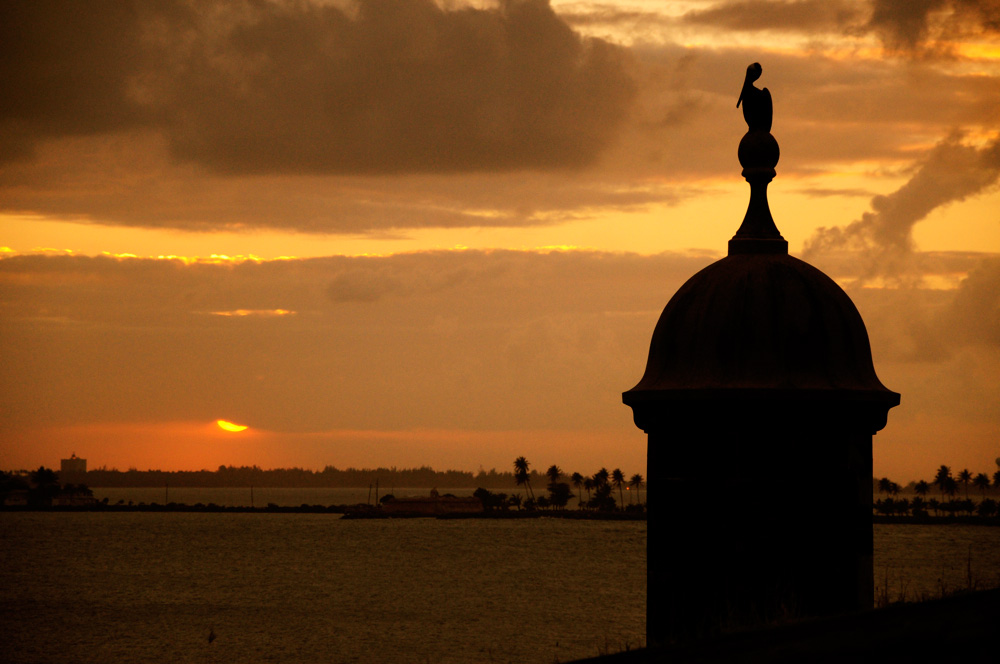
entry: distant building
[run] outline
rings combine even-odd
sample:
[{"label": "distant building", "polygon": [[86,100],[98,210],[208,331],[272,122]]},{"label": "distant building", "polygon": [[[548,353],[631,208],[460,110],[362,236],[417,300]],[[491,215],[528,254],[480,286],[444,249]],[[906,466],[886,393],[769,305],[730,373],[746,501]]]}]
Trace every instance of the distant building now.
[{"label": "distant building", "polygon": [[87,467],[87,463],[86,459],[80,458],[73,453],[70,458],[61,460],[60,477],[61,484],[77,484],[84,483],[86,479]]}]

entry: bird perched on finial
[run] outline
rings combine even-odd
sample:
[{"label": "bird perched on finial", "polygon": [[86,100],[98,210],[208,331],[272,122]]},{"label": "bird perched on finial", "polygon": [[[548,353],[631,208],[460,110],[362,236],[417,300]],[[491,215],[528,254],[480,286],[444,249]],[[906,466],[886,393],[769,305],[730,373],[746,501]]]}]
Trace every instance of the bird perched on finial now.
[{"label": "bird perched on finial", "polygon": [[742,102],[744,118],[748,125],[749,131],[761,130],[767,132],[771,130],[773,109],[771,96],[768,88],[758,89],[753,84],[762,75],[762,66],[758,63],[753,63],[747,67],[746,76],[737,105],[738,109]]}]

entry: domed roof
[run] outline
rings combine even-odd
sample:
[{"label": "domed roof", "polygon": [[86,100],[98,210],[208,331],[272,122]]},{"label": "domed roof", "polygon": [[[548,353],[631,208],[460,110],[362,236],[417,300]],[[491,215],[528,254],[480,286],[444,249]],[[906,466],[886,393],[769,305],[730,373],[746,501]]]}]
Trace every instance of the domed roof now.
[{"label": "domed roof", "polygon": [[789,391],[820,390],[867,392],[890,399],[893,394],[883,386],[875,373],[868,336],[863,320],[849,297],[833,280],[811,265],[784,253],[733,253],[691,277],[669,301],[654,330],[645,375],[630,392],[744,389]]},{"label": "domed roof", "polygon": [[830,398],[876,404],[889,408],[899,403],[899,395],[883,386],[875,373],[867,331],[859,312],[843,289],[821,271],[787,254],[787,244],[775,225],[767,201],[767,186],[774,176],[779,156],[778,144],[768,130],[751,128],[740,143],[738,156],[751,190],[750,201],[742,224],[729,243],[729,255],[696,274],[681,287],[666,306],[653,333],[646,370],[638,385],[623,394],[624,403],[633,406],[666,400],[729,396],[790,399]]}]

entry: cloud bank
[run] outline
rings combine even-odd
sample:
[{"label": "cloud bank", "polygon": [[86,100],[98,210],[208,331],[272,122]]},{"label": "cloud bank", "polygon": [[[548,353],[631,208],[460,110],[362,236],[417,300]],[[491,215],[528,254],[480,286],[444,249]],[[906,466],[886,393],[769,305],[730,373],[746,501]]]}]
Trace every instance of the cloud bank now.
[{"label": "cloud bank", "polygon": [[862,266],[862,280],[878,277],[902,280],[915,276],[913,227],[936,209],[977,194],[994,185],[1000,180],[1000,137],[981,147],[964,144],[960,134],[954,133],[938,144],[917,167],[908,182],[896,191],[886,196],[875,196],[871,202],[872,210],[863,214],[861,218],[844,227],[822,228],[806,243],[805,256],[814,257],[846,251]]},{"label": "cloud bank", "polygon": [[[626,255],[580,252],[465,251],[406,254],[381,258],[331,258],[226,264],[185,264],[177,260],[25,255],[0,259],[0,282],[5,293],[0,331],[10,352],[3,366],[2,422],[9,426],[105,421],[208,420],[224,416],[260,429],[303,432],[335,429],[436,428],[490,429],[603,427],[629,424],[628,414],[620,412],[620,392],[638,380],[651,328],[671,289],[709,260],[703,256],[668,255],[647,259]],[[280,312],[294,315],[219,316],[217,312]]]},{"label": "cloud bank", "polygon": [[[685,188],[707,190],[722,176],[739,178],[733,154],[744,127],[734,106],[746,63],[763,57],[776,102],[775,134],[782,146],[781,175],[812,176],[846,162],[879,160],[899,163],[914,159],[913,145],[960,127],[975,134],[995,129],[1000,80],[984,64],[963,71],[939,47],[876,58],[857,49],[854,35],[913,34],[915,47],[947,41],[943,35],[992,35],[994,11],[988,3],[908,3],[899,11],[861,2],[720,2],[677,16],[609,5],[573,4],[557,15],[545,0],[514,0],[478,6],[418,0],[184,2],[163,0],[144,2],[0,2],[0,85],[15,92],[0,99],[0,211],[102,224],[204,231],[284,229],[314,233],[387,233],[404,229],[538,226],[615,211],[631,212],[669,205],[686,195]],[[907,32],[911,14],[931,28]],[[796,48],[774,48],[771,39],[795,39]],[[588,36],[598,24],[607,27],[608,39]],[[768,33],[751,46],[748,32]],[[633,27],[646,37],[629,42]]]},{"label": "cloud bank", "polygon": [[[212,422],[222,416],[257,430],[301,435],[334,431],[397,430],[508,432],[519,430],[598,433],[642,444],[620,395],[641,377],[653,328],[662,309],[680,284],[716,257],[668,253],[652,256],[591,252],[448,251],[359,258],[329,258],[224,264],[185,264],[179,261],[70,256],[15,255],[0,259],[0,329],[6,352],[0,371],[0,441],[32,428],[137,422]],[[938,423],[957,417],[970,427],[995,431],[1000,424],[995,407],[1000,368],[1000,258],[971,254],[936,257],[940,264],[969,274],[956,290],[853,288],[849,290],[868,326],[879,376],[888,387],[903,393],[903,405],[894,411],[877,444],[898,446],[900,458],[915,458],[911,445],[927,451],[928,467],[940,462],[942,441],[912,434],[919,417]],[[994,437],[964,441],[970,456],[994,448]],[[217,312],[248,312],[221,317]]]},{"label": "cloud bank", "polygon": [[872,13],[865,27],[879,35],[886,47],[892,50],[921,51],[948,50],[952,40],[1000,35],[1000,6],[993,0],[871,0]]},{"label": "cloud bank", "polygon": [[359,0],[346,8],[315,2],[227,2],[10,2],[0,8],[0,84],[19,93],[6,96],[0,110],[0,141],[3,159],[26,158],[42,140],[148,127],[164,134],[173,156],[225,173],[406,173],[491,171],[530,168],[575,168],[593,161],[621,124],[635,90],[624,68],[624,51],[600,40],[581,38],[553,13],[546,0],[514,0],[490,9],[444,9],[430,0]]},{"label": "cloud bank", "polygon": [[807,35],[830,34],[855,35],[875,34],[889,53],[905,53],[913,55],[947,54],[955,40],[996,36],[1000,31],[1000,7],[992,0],[737,0],[728,2],[717,2],[706,8],[688,11],[679,18],[681,24],[702,25],[740,32],[783,32]]}]

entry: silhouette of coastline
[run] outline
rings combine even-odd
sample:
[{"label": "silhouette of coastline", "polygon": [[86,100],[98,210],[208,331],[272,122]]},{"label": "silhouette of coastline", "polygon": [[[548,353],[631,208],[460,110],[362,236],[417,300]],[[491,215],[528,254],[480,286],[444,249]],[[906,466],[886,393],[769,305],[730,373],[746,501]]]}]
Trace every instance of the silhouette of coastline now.
[{"label": "silhouette of coastline", "polygon": [[[630,503],[621,498],[621,511],[614,500],[615,481],[629,485],[630,494],[639,492],[644,484],[640,475],[625,483],[623,474],[602,469],[589,478],[576,473],[567,478],[574,485],[560,481],[566,476],[554,465],[544,473],[533,472],[523,457],[517,458],[514,472],[482,471],[477,475],[461,471],[434,471],[428,467],[416,469],[388,469],[384,476],[388,480],[411,477],[414,472],[446,482],[457,477],[467,482],[461,489],[476,485],[474,478],[489,480],[472,494],[482,502],[483,511],[436,509],[424,514],[402,508],[409,499],[401,499],[396,508],[385,511],[369,503],[303,503],[292,505],[270,503],[246,506],[219,504],[211,502],[156,501],[111,503],[94,499],[92,490],[85,484],[59,484],[60,474],[43,467],[25,475],[0,473],[0,510],[19,511],[228,512],[327,513],[344,515],[348,518],[411,518],[415,517],[517,519],[546,517],[567,519],[646,520],[645,502]],[[946,525],[954,524],[1000,526],[996,497],[1000,489],[1000,470],[990,479],[987,474],[963,470],[953,475],[948,465],[937,468],[933,481],[912,482],[903,487],[887,478],[872,478],[873,493],[880,495],[872,504],[872,523],[885,524]],[[89,471],[111,473],[123,478],[140,478],[137,483],[112,484],[112,488],[164,488],[163,476],[170,475],[169,488],[247,489],[245,471],[253,472],[257,488],[268,487],[268,472],[278,477],[287,472],[300,477],[330,477],[330,473],[282,469],[267,471],[256,468],[223,467],[216,471],[125,471]],[[491,491],[487,486],[503,489],[547,483],[547,492],[522,500],[520,494]],[[363,480],[332,488],[368,488],[373,470],[345,469],[344,476]],[[306,482],[285,486],[277,482],[277,488],[320,488]],[[789,490],[787,500],[804,500],[801,496]],[[393,496],[383,495],[377,502],[383,504]],[[965,497],[955,496],[965,484]],[[239,482],[221,482],[239,476]],[[446,492],[442,501],[452,496]]]},{"label": "silhouette of coastline", "polygon": [[474,519],[522,519],[553,518],[583,520],[608,520],[639,521],[646,520],[646,512],[604,512],[572,509],[556,510],[484,511],[480,512],[446,511],[430,514],[409,512],[389,513],[367,504],[350,504],[284,506],[272,504],[260,507],[242,506],[225,506],[212,503],[167,503],[108,504],[97,502],[89,505],[54,505],[50,506],[26,505],[0,505],[0,511],[21,512],[38,511],[61,512],[161,512],[248,513],[317,513],[340,514],[343,518],[362,519],[407,518]]},{"label": "silhouette of coastline", "polygon": [[[214,470],[181,470],[177,471],[100,468],[88,470],[74,481],[95,488],[181,487],[198,488],[242,488],[251,486],[267,488],[365,488],[379,480],[383,486],[456,488],[479,487],[490,489],[505,489],[516,485],[515,472],[492,469],[473,472],[457,470],[436,470],[429,466],[409,468],[385,467],[361,468],[327,466],[321,470],[294,468],[263,469],[257,466],[239,466],[223,465]],[[545,474],[530,470],[527,478],[531,483],[542,485],[548,480]]]}]

